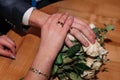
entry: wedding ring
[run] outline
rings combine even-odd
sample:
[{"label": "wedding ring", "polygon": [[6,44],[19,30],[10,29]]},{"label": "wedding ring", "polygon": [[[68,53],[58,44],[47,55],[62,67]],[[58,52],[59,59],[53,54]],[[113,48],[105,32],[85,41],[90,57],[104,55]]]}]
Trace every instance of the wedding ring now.
[{"label": "wedding ring", "polygon": [[60,21],[58,21],[58,25],[59,23],[62,27],[64,24],[64,23]]}]

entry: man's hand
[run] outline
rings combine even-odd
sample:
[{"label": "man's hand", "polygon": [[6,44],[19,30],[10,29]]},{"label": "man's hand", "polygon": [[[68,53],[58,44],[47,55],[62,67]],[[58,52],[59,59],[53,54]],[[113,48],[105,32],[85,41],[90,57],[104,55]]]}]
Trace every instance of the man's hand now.
[{"label": "man's hand", "polygon": [[[90,45],[89,44],[88,41],[92,43],[93,45],[95,43],[96,35],[95,34],[90,27],[91,26],[89,26],[84,22],[83,21],[76,18],[74,18],[74,21],[71,27],[70,34],[72,35],[78,40],[86,47]],[[69,47],[73,46],[73,45],[69,38],[67,36],[66,41],[66,42]]]}]

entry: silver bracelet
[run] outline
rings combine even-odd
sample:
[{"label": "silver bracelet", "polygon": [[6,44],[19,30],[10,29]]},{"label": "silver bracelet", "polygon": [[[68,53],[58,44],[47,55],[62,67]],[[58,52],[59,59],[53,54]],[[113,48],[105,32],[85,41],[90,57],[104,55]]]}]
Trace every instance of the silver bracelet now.
[{"label": "silver bracelet", "polygon": [[39,75],[42,75],[48,79],[49,77],[47,74],[43,73],[38,69],[36,69],[32,67],[31,66],[30,71],[31,71]]}]

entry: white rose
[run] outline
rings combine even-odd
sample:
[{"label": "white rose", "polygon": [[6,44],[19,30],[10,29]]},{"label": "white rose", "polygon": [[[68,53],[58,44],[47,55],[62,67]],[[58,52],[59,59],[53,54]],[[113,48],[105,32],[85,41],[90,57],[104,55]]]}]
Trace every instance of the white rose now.
[{"label": "white rose", "polygon": [[93,67],[92,65],[92,69],[97,70],[99,70],[102,64],[102,62],[94,62]]},{"label": "white rose", "polygon": [[96,60],[98,59],[93,59],[88,57],[87,59],[86,57],[86,65],[95,70],[99,70],[102,64],[102,62],[98,61]]},{"label": "white rose", "polygon": [[[92,56],[90,57],[95,57],[106,54],[107,52],[100,44],[97,40],[96,40],[95,44],[91,44],[83,34],[82,36],[89,42],[89,46],[88,47],[84,47],[83,45],[83,48],[87,55]],[[70,34],[67,35],[70,40],[73,41],[75,40],[74,36],[73,36]],[[91,29],[95,28],[95,25],[94,24],[90,24]]]},{"label": "white rose", "polygon": [[86,58],[86,65],[90,67],[92,66],[95,60],[91,58]]},{"label": "white rose", "polygon": [[109,52],[102,47],[99,47],[99,50],[101,55],[104,55]]},{"label": "white rose", "polygon": [[91,44],[89,41],[89,46],[88,47],[84,47],[83,45],[83,48],[87,55],[91,56],[92,57],[96,57],[107,53],[107,51],[102,47],[98,41],[96,41],[95,44]]},{"label": "white rose", "polygon": [[84,77],[86,79],[90,79],[95,77],[95,70],[86,70],[86,72],[85,70],[81,76],[82,77]]}]

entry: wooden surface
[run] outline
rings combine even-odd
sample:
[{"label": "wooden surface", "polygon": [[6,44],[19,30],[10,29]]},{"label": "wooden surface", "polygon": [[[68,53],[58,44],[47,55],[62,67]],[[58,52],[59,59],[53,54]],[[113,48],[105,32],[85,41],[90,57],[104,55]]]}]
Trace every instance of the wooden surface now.
[{"label": "wooden surface", "polygon": [[[97,25],[99,27],[103,26],[104,23],[111,24],[112,24],[115,26],[115,30],[108,33],[107,37],[111,40],[105,44],[106,49],[109,51],[108,57],[110,60],[111,61],[105,64],[107,65],[103,66],[103,68],[107,68],[107,72],[100,72],[98,75],[98,80],[120,80],[120,51],[120,28],[120,4],[119,6],[120,1],[118,0],[65,0],[48,6],[42,9],[41,10],[46,12],[50,14],[57,12],[66,12],[77,17],[78,18],[83,20],[87,22],[88,23],[93,23]],[[17,56],[16,60],[12,60],[7,58],[1,57],[0,58],[0,80],[18,80],[26,74],[33,60],[37,50],[38,50],[38,46],[40,41],[40,38],[35,35],[39,33],[40,32],[36,29],[31,28],[27,31],[32,34],[30,34],[24,35],[26,36],[21,36],[14,32],[15,31],[11,31],[7,34],[13,39],[14,39],[17,45]]]},{"label": "wooden surface", "polygon": [[15,40],[17,47],[17,51],[16,60],[13,60],[8,58],[0,57],[0,80],[18,80],[23,77],[24,77],[28,70],[31,65],[32,62],[35,56],[36,51],[37,51],[40,40],[39,38],[35,36],[30,34],[23,36],[18,35],[18,34],[11,30],[8,34],[8,36],[12,38],[14,40]]}]

